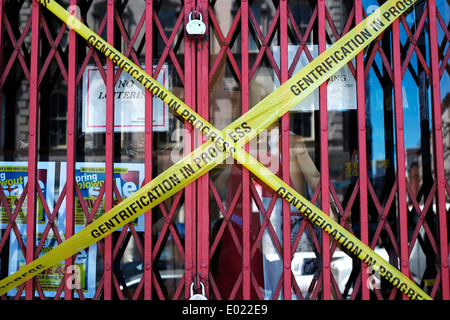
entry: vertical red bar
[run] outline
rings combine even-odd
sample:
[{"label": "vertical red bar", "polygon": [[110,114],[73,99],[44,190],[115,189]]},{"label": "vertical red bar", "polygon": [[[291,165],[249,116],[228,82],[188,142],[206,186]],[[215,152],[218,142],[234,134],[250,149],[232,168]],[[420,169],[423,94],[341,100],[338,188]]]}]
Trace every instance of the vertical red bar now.
[{"label": "vertical red bar", "polygon": [[[109,58],[106,61],[107,70],[106,91],[107,95],[106,100],[106,123],[105,146],[105,213],[113,207],[113,190],[114,150],[114,64]],[[105,238],[104,269],[104,300],[112,300],[112,253],[113,247],[111,234]],[[114,15],[115,7],[115,0],[108,0],[106,13],[107,17],[107,41],[112,45],[114,45],[115,27]]]},{"label": "vertical red bar", "polygon": [[[0,73],[3,74],[3,52],[4,46],[0,44]],[[4,6],[4,0],[0,0],[0,18],[3,22]],[[3,23],[0,23],[0,43],[3,44]],[[2,139],[2,129],[1,120],[0,122],[0,143]],[[3,113],[2,111],[3,105],[4,104],[0,104],[0,117]],[[0,100],[2,96],[3,86],[0,86]]]},{"label": "vertical red bar", "polygon": [[[251,221],[250,212],[251,206],[250,183],[249,171],[246,168],[242,167],[243,172],[242,177],[243,188],[242,195],[242,204],[243,208],[242,212],[243,218],[243,282],[243,300],[251,300],[251,250],[250,219]],[[242,114],[246,113],[249,109],[249,5],[248,1],[241,1],[241,73],[242,77],[241,84],[241,91]],[[249,152],[249,147],[247,144],[244,149]]]},{"label": "vertical red bar", "polygon": [[[283,298],[286,300],[292,300],[291,293],[291,260],[292,256],[291,243],[291,230],[290,226],[291,222],[290,211],[290,204],[286,201],[282,201],[282,208],[283,242]],[[282,0],[280,3],[280,66],[281,76],[280,83],[283,83],[288,80],[288,72],[289,68],[288,57],[288,21],[287,0]],[[289,111],[281,117],[281,150],[282,154],[281,159],[282,178],[285,183],[290,184],[290,146],[289,123]]]},{"label": "vertical red bar", "polygon": [[[368,222],[368,194],[367,183],[368,179],[367,174],[367,159],[366,130],[365,88],[364,61],[364,52],[360,52],[356,57],[356,75],[357,97],[358,136],[359,175],[360,210],[360,219],[361,241],[366,244],[369,245]],[[362,262],[362,287],[362,300],[370,300],[370,294],[368,286],[366,285],[368,277],[368,266]],[[355,24],[357,24],[363,20],[363,8],[361,0],[355,0]]]},{"label": "vertical red bar", "polygon": [[439,54],[439,45],[437,32],[436,1],[428,1],[429,20],[429,38],[430,52],[431,74],[431,87],[433,115],[434,151],[435,170],[437,187],[437,198],[436,211],[439,229],[439,236],[440,258],[442,299],[446,300],[450,299],[450,286],[448,257],[449,253],[447,233],[447,222],[446,201],[445,186],[446,180],[445,176],[444,157],[442,122],[441,94],[440,85]]},{"label": "vertical red bar", "polygon": [[[329,191],[328,187],[329,179],[328,143],[327,96],[327,83],[323,83],[319,88],[320,100],[319,104],[320,110],[320,153],[321,193],[322,199],[321,208],[324,213],[329,214]],[[330,243],[328,233],[322,231],[322,249],[323,271],[323,300],[331,300],[331,280],[330,257]],[[326,50],[326,5],[324,0],[319,0],[318,5],[318,38],[319,54]]]},{"label": "vertical red bar", "polygon": [[[143,294],[145,300],[148,300],[152,299],[152,285],[153,263],[152,258],[153,248],[152,237],[153,235],[152,210],[145,213],[144,253],[144,270],[143,279],[144,283]],[[153,155],[153,95],[149,90],[145,90],[145,153],[144,157],[145,175],[145,179],[144,183],[146,184],[152,180]],[[154,25],[153,20],[153,0],[147,0],[145,12],[145,29],[146,32],[145,37],[145,60],[146,70],[148,74],[153,74],[153,29]]]},{"label": "vertical red bar", "polygon": [[[185,196],[185,283],[185,297],[190,298],[190,286],[197,272],[196,239],[196,199],[196,180],[184,188]],[[185,65],[185,103],[195,111],[196,107],[195,99],[196,97],[195,88],[196,80],[195,82],[196,68],[195,64],[196,50],[195,41],[185,36],[185,53],[184,57]],[[194,129],[190,123],[185,121],[185,147],[184,145],[185,154],[189,154],[195,148]],[[194,0],[186,0],[185,5],[184,12],[185,26],[189,18],[189,13],[194,9],[195,5]]]},{"label": "vertical red bar", "polygon": [[[68,78],[67,109],[67,144],[66,193],[66,225],[65,238],[68,239],[73,235],[74,231],[75,205],[74,206],[75,192],[74,186],[75,180],[76,145],[76,140],[75,138],[77,125],[76,121],[77,117],[76,93],[77,59],[77,33],[73,30],[69,30]],[[65,288],[65,300],[72,300],[73,296],[73,290],[66,285]],[[65,264],[66,270],[70,270],[68,267],[73,264],[73,256],[65,260]],[[70,5],[70,10],[78,10],[77,6],[78,0],[71,0]],[[70,276],[70,274],[66,274],[66,278]]]},{"label": "vertical red bar", "polygon": [[[209,272],[209,228],[210,224],[209,217],[209,172],[198,178],[197,186],[198,190],[197,195],[197,217],[198,222],[197,235],[198,265],[198,271],[200,274],[200,281],[204,284],[206,297],[209,292],[209,284],[208,280]],[[203,37],[199,37],[196,41],[196,54],[197,70],[196,74],[199,75],[196,80],[198,112],[204,119],[209,120],[209,46],[207,45],[209,32],[208,19],[208,11],[209,1],[205,0],[198,0],[196,8],[202,15],[202,19],[207,31]],[[195,134],[197,138],[197,147],[208,139],[203,137],[202,133],[196,130]]]},{"label": "vertical red bar", "polygon": [[[395,20],[392,25],[392,53],[393,57],[392,61],[394,80],[394,98],[395,120],[396,151],[398,187],[398,216],[399,228],[400,250],[400,269],[405,276],[409,276],[409,266],[407,212],[406,181],[405,143],[404,132],[403,109],[402,84],[402,67],[400,41],[399,20]],[[403,294],[403,299],[408,299],[407,296]]]},{"label": "vertical red bar", "polygon": [[[37,137],[38,133],[38,112],[39,100],[38,91],[40,44],[40,12],[39,1],[33,1],[32,14],[31,49],[30,74],[30,79],[29,88],[30,92],[29,111],[29,135],[28,158],[28,174],[27,219],[26,250],[26,263],[28,264],[34,260],[34,253],[36,238],[36,190],[37,168],[38,155],[37,153],[38,141]],[[34,294],[34,277],[26,282],[25,291],[25,298],[32,301]]]}]

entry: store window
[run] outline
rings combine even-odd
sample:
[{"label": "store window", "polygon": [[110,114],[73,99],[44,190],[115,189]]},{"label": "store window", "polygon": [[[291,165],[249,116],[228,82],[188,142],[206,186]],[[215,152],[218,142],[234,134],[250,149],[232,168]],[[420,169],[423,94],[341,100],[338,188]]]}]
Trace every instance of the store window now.
[{"label": "store window", "polygon": [[[449,138],[449,6],[445,0],[417,2],[410,11],[323,85],[278,121],[263,130],[245,148],[255,158],[396,267],[408,274],[424,291],[438,299],[448,297],[449,280],[443,269],[448,259]],[[0,236],[0,279],[40,256],[134,193],[206,140],[156,96],[149,94],[141,85],[70,30],[42,6],[38,12],[31,1],[6,1],[2,4],[1,47],[2,74],[0,80],[2,98],[0,132],[1,231]],[[230,157],[193,183],[113,234],[73,256],[73,265],[82,269],[84,287],[69,294],[63,275],[70,262],[63,262],[39,275],[39,284],[30,283],[7,294],[8,299],[17,296],[47,298],[130,299],[188,299],[192,283],[199,292],[202,285],[209,299],[401,299],[402,295],[385,280],[376,289],[363,284],[369,276],[362,263],[310,222],[237,161]],[[146,71],[220,130],[247,112],[350,30],[382,3],[374,0],[279,1],[194,1],[115,1],[111,7],[104,0],[78,1],[75,9],[84,23]],[[190,14],[201,16],[208,29],[204,37],[188,37],[184,26]],[[28,209],[30,194],[37,194],[35,209]],[[29,190],[29,174],[36,177],[34,190]],[[35,235],[29,225],[34,220],[29,213],[36,213]],[[38,254],[27,252],[26,247],[36,247]],[[431,45],[436,33],[438,46]],[[65,9],[70,1],[59,1]]]}]

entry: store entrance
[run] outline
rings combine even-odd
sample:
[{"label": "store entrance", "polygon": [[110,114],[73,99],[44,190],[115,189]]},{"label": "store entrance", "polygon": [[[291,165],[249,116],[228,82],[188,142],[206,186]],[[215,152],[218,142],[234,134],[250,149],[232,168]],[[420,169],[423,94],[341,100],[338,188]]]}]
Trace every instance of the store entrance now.
[{"label": "store entrance", "polygon": [[[421,1],[311,95],[265,129],[244,147],[254,158],[409,277],[434,298],[450,298],[448,267],[449,130],[449,13],[447,1]],[[36,2],[5,0],[0,5],[1,116],[0,133],[0,275],[2,279],[74,235],[208,140],[206,136],[171,110],[169,106],[146,89]],[[187,299],[198,293],[209,299],[402,299],[406,297],[389,283],[376,278],[376,287],[367,284],[375,278],[367,266],[340,246],[247,169],[231,157],[136,220],[8,293],[5,298],[46,299]],[[58,1],[77,15],[87,26],[138,65],[220,131],[248,111],[344,35],[380,5],[378,0],[279,1],[191,0],[129,1],[125,0]],[[82,276],[82,287],[70,286],[66,272],[76,267]],[[154,192],[163,192],[172,186],[168,184]],[[196,20],[200,31],[189,28]]]}]

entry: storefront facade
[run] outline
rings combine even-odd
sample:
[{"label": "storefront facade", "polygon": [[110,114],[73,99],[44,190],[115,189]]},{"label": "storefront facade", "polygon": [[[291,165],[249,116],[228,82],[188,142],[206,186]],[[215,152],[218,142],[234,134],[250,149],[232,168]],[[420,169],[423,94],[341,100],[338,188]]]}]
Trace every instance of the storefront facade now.
[{"label": "storefront facade", "polygon": [[[434,299],[450,299],[448,214],[450,209],[450,3],[446,0],[419,1],[326,83],[248,143],[245,150],[406,275]],[[0,93],[2,98],[0,132],[0,280],[69,238],[206,141],[201,132],[169,110],[168,106],[112,63],[36,1],[2,1],[0,5],[1,66]],[[315,300],[406,299],[405,295],[340,246],[239,163],[230,158],[128,225],[3,295],[1,299],[127,299],[180,300],[202,292],[210,299],[308,299]],[[220,130],[244,114],[385,2],[373,0],[283,0],[279,1],[191,0],[75,0],[59,2],[87,25]],[[186,24],[199,19],[206,32],[198,36],[188,34]]]}]

